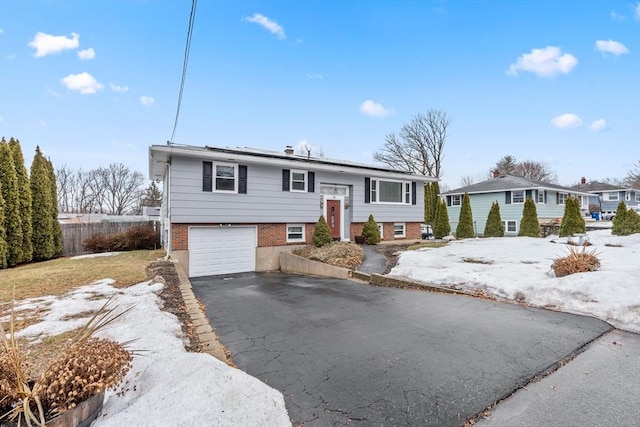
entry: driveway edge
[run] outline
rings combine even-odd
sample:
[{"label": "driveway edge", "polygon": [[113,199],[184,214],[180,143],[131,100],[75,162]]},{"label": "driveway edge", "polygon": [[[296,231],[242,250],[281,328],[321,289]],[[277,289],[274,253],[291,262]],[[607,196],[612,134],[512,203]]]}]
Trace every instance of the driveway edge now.
[{"label": "driveway edge", "polygon": [[211,326],[211,321],[205,316],[205,311],[200,303],[196,298],[193,292],[191,283],[181,263],[177,260],[171,260],[174,265],[180,281],[180,288],[184,302],[187,308],[187,312],[190,318],[192,323],[196,328],[196,332],[205,353],[207,353],[228,365],[232,365],[229,360],[224,350],[224,346],[220,343],[217,335]]}]

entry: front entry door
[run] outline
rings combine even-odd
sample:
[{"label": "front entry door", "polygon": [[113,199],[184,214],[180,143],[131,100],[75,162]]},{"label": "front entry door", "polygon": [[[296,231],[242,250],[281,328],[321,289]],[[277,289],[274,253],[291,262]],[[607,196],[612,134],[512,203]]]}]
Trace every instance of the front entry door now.
[{"label": "front entry door", "polygon": [[330,228],[332,235],[333,239],[341,239],[341,219],[340,215],[341,207],[341,200],[327,200],[327,222]]}]

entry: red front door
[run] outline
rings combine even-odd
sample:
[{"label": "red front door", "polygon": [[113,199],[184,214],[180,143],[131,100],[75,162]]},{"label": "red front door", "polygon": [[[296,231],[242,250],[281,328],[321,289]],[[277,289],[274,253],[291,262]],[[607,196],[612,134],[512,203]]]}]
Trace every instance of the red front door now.
[{"label": "red front door", "polygon": [[340,239],[341,237],[341,221],[340,214],[341,200],[327,200],[327,222],[331,230],[332,237]]}]

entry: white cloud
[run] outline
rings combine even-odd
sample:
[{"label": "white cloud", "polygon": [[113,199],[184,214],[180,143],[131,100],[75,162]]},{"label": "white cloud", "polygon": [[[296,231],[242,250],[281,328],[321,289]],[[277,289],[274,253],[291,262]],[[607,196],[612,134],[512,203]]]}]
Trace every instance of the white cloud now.
[{"label": "white cloud", "polygon": [[286,37],[283,29],[277,22],[273,21],[266,17],[258,13],[254,13],[251,17],[244,18],[245,21],[259,24],[260,25],[269,31],[274,34],[280,39],[285,39]]},{"label": "white cloud", "polygon": [[601,131],[607,128],[607,124],[605,119],[601,118],[591,123],[590,128],[592,131],[596,132]]},{"label": "white cloud", "polygon": [[79,34],[75,33],[71,33],[70,39],[65,36],[55,36],[39,32],[38,32],[28,46],[36,49],[35,57],[42,57],[51,54],[59,53],[64,50],[75,49],[79,46]]},{"label": "white cloud", "polygon": [[80,59],[85,60],[89,60],[95,58],[95,52],[93,48],[89,48],[87,49],[78,51],[77,54]]},{"label": "white cloud", "polygon": [[114,92],[118,92],[123,93],[128,91],[130,89],[126,86],[121,86],[111,83],[110,84],[110,89]]},{"label": "white cloud", "polygon": [[150,106],[154,104],[155,103],[155,99],[153,97],[145,96],[141,96],[140,99],[140,101],[143,106]]},{"label": "white cloud", "polygon": [[580,117],[575,114],[571,113],[567,113],[556,117],[550,121],[556,128],[563,129],[575,128],[581,126],[583,122]]},{"label": "white cloud", "polygon": [[597,40],[595,44],[595,49],[601,52],[606,53],[611,53],[617,56],[618,55],[629,53],[629,51],[624,44],[610,39],[608,40]]},{"label": "white cloud", "polygon": [[323,79],[323,75],[322,74],[318,74],[309,73],[305,74],[305,77],[311,79]]},{"label": "white cloud", "polygon": [[640,2],[638,2],[635,7],[634,9],[635,9],[634,17],[636,20],[640,20]]},{"label": "white cloud", "polygon": [[563,54],[559,47],[551,46],[547,46],[546,48],[534,49],[529,53],[525,53],[518,58],[516,63],[510,65],[507,75],[517,76],[518,71],[526,71],[534,73],[540,77],[551,77],[559,73],[564,74],[568,74],[579,63],[576,57],[568,53]]},{"label": "white cloud", "polygon": [[375,102],[371,100],[365,100],[360,106],[360,111],[364,114],[376,117],[384,117],[392,113],[392,110],[386,108],[381,104]]},{"label": "white cloud", "polygon": [[623,15],[619,14],[614,10],[613,9],[610,13],[611,19],[614,21],[618,20],[622,21],[626,19],[627,18]]},{"label": "white cloud", "polygon": [[94,94],[98,91],[103,89],[104,85],[98,82],[93,76],[86,72],[78,74],[71,74],[65,77],[61,80],[64,85],[69,89],[73,91],[77,91],[83,94]]}]

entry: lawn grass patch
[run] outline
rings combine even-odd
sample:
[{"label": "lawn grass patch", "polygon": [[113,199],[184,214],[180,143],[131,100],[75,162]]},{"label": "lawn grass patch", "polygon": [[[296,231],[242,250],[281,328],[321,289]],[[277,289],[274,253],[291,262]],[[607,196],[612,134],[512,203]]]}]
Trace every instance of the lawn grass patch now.
[{"label": "lawn grass patch", "polygon": [[115,279],[114,287],[126,287],[147,280],[146,268],[149,263],[165,255],[165,250],[138,250],[140,251],[123,252],[113,256],[84,258],[76,259],[65,257],[48,261],[28,264],[9,269],[0,270],[0,301],[6,302],[14,299],[18,300],[46,295],[59,296],[79,286],[83,286],[105,278]]},{"label": "lawn grass patch", "polygon": [[447,242],[443,241],[435,241],[431,242],[422,242],[417,244],[411,245],[407,247],[407,250],[416,250],[426,248],[439,248],[447,245]]}]

